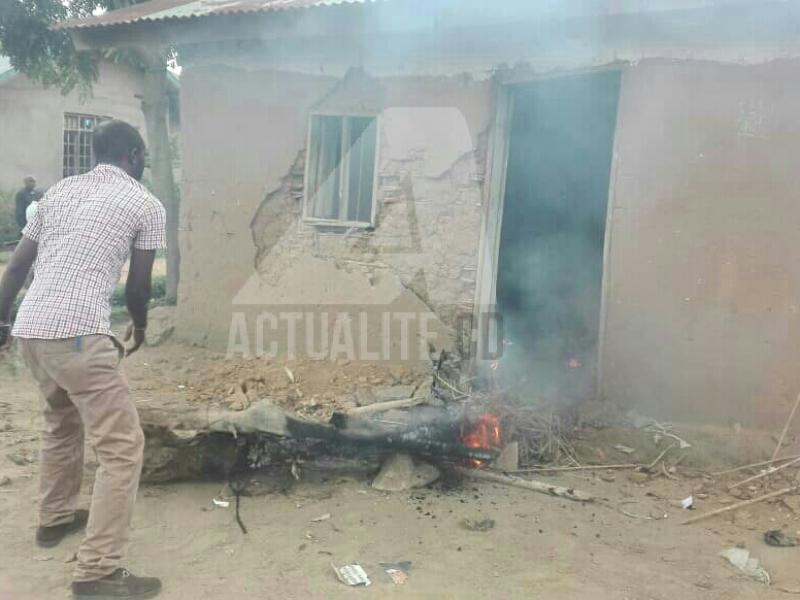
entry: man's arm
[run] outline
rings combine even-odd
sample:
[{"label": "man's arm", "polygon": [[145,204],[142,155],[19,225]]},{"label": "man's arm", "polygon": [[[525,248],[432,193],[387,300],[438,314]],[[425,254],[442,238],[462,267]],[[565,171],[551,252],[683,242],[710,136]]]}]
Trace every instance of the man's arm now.
[{"label": "man's arm", "polygon": [[36,258],[38,250],[38,243],[23,235],[0,281],[0,348],[6,345],[10,331],[10,315],[13,304],[26,279],[29,272]]},{"label": "man's arm", "polygon": [[147,325],[147,314],[151,293],[151,286],[152,270],[155,257],[155,250],[143,250],[134,248],[131,253],[130,266],[125,291],[127,308],[133,322],[125,336],[125,342],[133,336],[133,345],[126,350],[127,356],[139,349],[145,339],[145,332]]}]

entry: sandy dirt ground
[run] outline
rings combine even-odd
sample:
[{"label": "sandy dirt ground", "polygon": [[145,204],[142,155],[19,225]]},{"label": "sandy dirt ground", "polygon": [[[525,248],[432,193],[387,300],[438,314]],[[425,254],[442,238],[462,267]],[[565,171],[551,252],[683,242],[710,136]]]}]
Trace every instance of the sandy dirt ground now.
[{"label": "sandy dirt ground", "polygon": [[[664,477],[645,481],[629,472],[562,475],[545,479],[584,490],[606,500],[585,505],[491,484],[470,484],[451,490],[433,488],[390,494],[375,491],[364,481],[300,482],[284,493],[242,499],[241,516],[249,531],[245,536],[235,522],[234,508],[216,508],[211,501],[221,490],[220,482],[200,482],[141,487],[134,520],[128,565],[134,572],[163,578],[165,600],[414,598],[418,599],[502,599],[685,600],[790,598],[792,589],[800,592],[800,548],[772,548],[762,542],[763,531],[782,527],[791,533],[800,528],[800,505],[782,502],[762,504],[696,525],[679,525],[688,514],[674,502],[703,488],[709,494],[696,502],[700,511],[719,507],[724,500],[706,489],[707,483],[678,471],[676,481]],[[12,480],[0,488],[0,599],[7,600],[67,599],[73,556],[81,538],[73,536],[54,549],[40,550],[33,541],[37,509],[38,398],[36,390],[16,358],[8,355],[0,359],[0,477]],[[207,373],[228,371],[221,358],[204,351],[170,344],[157,348],[147,348],[125,361],[137,404],[166,403],[177,411],[197,405],[195,383],[208,380]],[[768,587],[741,577],[718,556],[719,551],[743,543],[769,570],[774,585]],[[349,588],[336,580],[330,564],[361,563],[373,580],[369,588]],[[404,585],[393,584],[379,563],[411,561],[410,576]],[[470,531],[461,526],[464,519],[494,519],[494,528],[481,532]],[[88,451],[83,502],[88,505],[95,463]],[[622,515],[617,506],[623,500],[629,514],[657,516],[656,520]],[[332,518],[316,523],[315,518],[328,513]]]}]

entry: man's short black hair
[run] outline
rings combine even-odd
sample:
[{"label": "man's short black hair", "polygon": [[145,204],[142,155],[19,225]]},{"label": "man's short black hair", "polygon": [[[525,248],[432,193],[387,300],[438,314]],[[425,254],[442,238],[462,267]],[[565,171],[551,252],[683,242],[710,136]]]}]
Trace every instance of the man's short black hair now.
[{"label": "man's short black hair", "polygon": [[94,131],[93,140],[93,148],[96,161],[116,164],[134,148],[144,149],[144,141],[138,130],[128,123],[120,120],[109,120],[99,124]]}]

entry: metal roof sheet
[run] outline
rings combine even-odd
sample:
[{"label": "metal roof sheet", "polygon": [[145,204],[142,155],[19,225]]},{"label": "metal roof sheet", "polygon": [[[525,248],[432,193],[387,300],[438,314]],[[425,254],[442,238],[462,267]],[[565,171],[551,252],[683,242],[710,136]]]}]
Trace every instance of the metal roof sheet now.
[{"label": "metal roof sheet", "polygon": [[136,23],[186,19],[214,15],[229,15],[273,12],[341,5],[349,5],[374,3],[382,0],[151,0],[145,2],[91,17],[69,20],[57,25],[54,29],[74,29],[113,26]]}]

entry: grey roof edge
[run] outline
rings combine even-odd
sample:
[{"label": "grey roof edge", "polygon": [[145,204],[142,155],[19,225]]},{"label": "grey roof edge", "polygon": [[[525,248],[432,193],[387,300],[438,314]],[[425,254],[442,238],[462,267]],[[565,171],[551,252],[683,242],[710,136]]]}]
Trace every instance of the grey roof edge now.
[{"label": "grey roof edge", "polygon": [[[187,21],[214,16],[231,16],[264,13],[274,13],[327,8],[342,6],[351,6],[383,3],[389,0],[286,0],[282,1],[258,0],[240,0],[220,1],[213,3],[202,0],[178,0],[162,2],[157,0],[145,2],[95,16],[68,20],[53,26],[53,30],[78,30],[128,25],[144,23]],[[155,9],[147,11],[148,7],[152,9],[153,4],[157,5]],[[191,9],[192,4],[197,6],[196,10]]]}]

